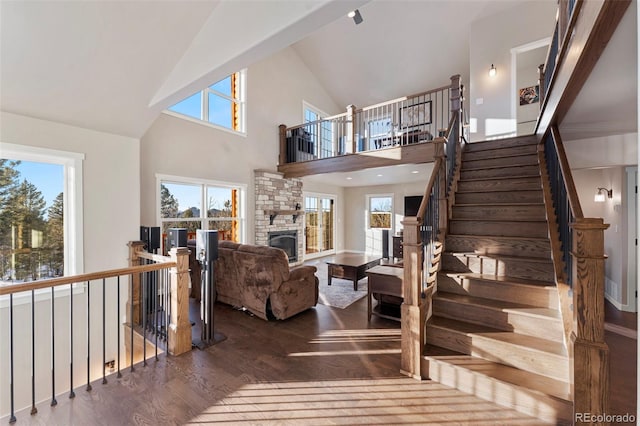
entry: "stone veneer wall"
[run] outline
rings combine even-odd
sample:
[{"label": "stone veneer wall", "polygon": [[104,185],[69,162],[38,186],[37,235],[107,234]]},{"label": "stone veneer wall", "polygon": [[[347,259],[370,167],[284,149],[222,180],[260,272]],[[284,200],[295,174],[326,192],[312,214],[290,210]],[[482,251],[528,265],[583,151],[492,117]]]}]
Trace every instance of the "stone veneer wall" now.
[{"label": "stone veneer wall", "polygon": [[294,224],[292,215],[278,215],[270,226],[270,218],[266,211],[273,210],[294,210],[297,203],[304,209],[302,190],[302,181],[298,179],[284,179],[282,173],[264,170],[254,170],[255,190],[255,245],[268,245],[268,232],[298,230],[298,244],[297,252],[298,260],[295,264],[302,264],[303,260],[304,240],[304,218],[300,214]]}]

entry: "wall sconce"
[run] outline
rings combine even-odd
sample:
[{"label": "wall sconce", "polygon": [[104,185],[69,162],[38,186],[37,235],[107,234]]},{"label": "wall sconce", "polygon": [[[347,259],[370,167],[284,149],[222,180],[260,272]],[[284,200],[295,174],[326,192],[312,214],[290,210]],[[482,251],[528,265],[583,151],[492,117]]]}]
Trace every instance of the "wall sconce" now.
[{"label": "wall sconce", "polygon": [[493,64],[492,63],[489,72],[489,76],[491,77],[495,77],[497,73],[497,71]]},{"label": "wall sconce", "polygon": [[355,10],[351,11],[350,11],[347,16],[353,19],[355,24],[357,25],[364,21],[358,9]]},{"label": "wall sconce", "polygon": [[604,188],[597,188],[597,191],[594,197],[594,202],[605,202],[606,198],[605,197],[605,192],[607,197],[607,198],[611,199],[612,197],[612,188],[611,190]]}]

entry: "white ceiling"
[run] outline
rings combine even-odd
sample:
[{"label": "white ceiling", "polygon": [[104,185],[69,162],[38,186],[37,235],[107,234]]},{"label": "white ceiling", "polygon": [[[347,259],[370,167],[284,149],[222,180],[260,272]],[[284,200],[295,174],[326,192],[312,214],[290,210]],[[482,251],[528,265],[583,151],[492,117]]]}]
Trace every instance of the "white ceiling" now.
[{"label": "white ceiling", "polygon": [[433,163],[424,163],[420,164],[408,164],[367,169],[355,172],[335,173],[331,173],[319,175],[307,176],[303,178],[304,181],[315,182],[320,184],[344,187],[356,187],[418,182],[427,182],[433,169]]},{"label": "white ceiling", "polygon": [[[232,72],[291,45],[317,77],[338,105],[356,104],[362,106],[448,84],[451,72],[469,73],[469,31],[471,22],[514,6],[523,0],[395,0],[333,0],[275,1],[243,0],[145,1],[2,1],[0,5],[0,110],[138,138],[142,136],[163,108]],[[591,137],[603,132],[637,130],[637,27],[635,11],[626,16],[589,80],[562,124],[566,139]],[[345,16],[346,11],[358,7],[365,21],[357,26]],[[357,180],[354,173],[352,182],[339,184],[345,186],[371,181],[367,175]],[[229,41],[229,31],[239,32],[244,37]],[[334,182],[345,181],[346,176],[336,176]]]}]

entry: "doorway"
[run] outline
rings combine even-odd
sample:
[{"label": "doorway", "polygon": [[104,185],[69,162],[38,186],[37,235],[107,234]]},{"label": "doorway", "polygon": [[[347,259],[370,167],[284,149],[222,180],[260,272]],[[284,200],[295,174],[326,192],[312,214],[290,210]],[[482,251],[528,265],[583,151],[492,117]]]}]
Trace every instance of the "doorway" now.
[{"label": "doorway", "polygon": [[314,258],[324,256],[335,253],[335,199],[333,196],[313,194],[308,194],[304,196],[305,214],[305,225],[304,229],[305,241],[305,259]]}]

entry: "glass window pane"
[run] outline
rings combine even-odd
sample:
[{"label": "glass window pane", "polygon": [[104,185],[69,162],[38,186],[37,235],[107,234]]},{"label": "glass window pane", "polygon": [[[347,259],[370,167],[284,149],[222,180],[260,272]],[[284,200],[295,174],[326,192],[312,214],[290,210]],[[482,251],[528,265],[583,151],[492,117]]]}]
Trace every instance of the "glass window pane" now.
[{"label": "glass window pane", "polygon": [[178,113],[182,114],[198,119],[202,120],[202,108],[201,106],[202,102],[201,100],[202,92],[199,92],[170,107],[169,110]]},{"label": "glass window pane", "polygon": [[6,159],[0,159],[0,252],[0,281],[22,282],[46,278],[58,277],[64,275],[64,175],[64,165],[25,161],[19,162]]},{"label": "glass window pane", "polygon": [[217,82],[210,86],[209,85],[210,89],[214,90],[227,96],[232,97],[232,91],[231,76],[227,76],[227,77]]},{"label": "glass window pane", "polygon": [[392,210],[392,197],[370,197],[369,202],[369,207],[370,211],[369,220],[370,228],[378,228],[389,229],[391,228]]},{"label": "glass window pane", "polygon": [[209,103],[208,118],[209,122],[231,129],[232,129],[233,106],[233,102],[229,100],[211,93],[209,93]]},{"label": "glass window pane", "polygon": [[228,240],[238,242],[238,220],[230,220],[228,221],[209,221],[208,226],[210,230],[218,230],[218,240]]},{"label": "glass window pane", "polygon": [[233,204],[237,204],[237,199],[233,195],[233,189],[221,187],[211,187],[207,187],[207,217],[231,217],[235,216],[234,209],[237,213],[238,206]]},{"label": "glass window pane", "polygon": [[194,185],[164,182],[161,186],[161,218],[197,218],[201,217],[201,185]]}]

